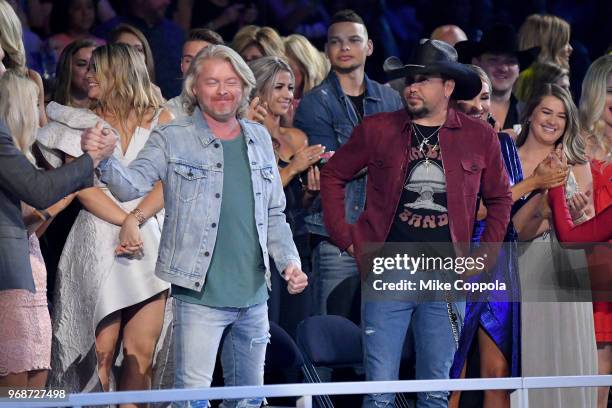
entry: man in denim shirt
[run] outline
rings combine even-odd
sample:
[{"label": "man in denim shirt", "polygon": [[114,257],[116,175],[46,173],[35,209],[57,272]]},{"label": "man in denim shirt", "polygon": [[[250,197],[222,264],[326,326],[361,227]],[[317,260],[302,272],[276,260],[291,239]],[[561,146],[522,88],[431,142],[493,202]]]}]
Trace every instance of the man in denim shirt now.
[{"label": "man in denim shirt", "polygon": [[[307,133],[310,145],[319,144],[325,145],[327,151],[336,151],[349,140],[353,128],[361,122],[363,117],[382,112],[396,111],[403,106],[398,92],[369,79],[364,72],[366,58],[372,54],[373,46],[361,17],[351,10],[343,10],[334,15],[328,30],[328,39],[326,45],[326,52],[331,64],[331,72],[323,82],[305,95],[301,101],[294,119],[294,126]],[[342,300],[333,313],[349,316],[351,305],[359,287],[359,274],[354,258],[347,253],[342,251],[329,239],[329,235],[324,226],[320,199],[313,203],[311,215],[306,218],[307,228],[313,235],[314,313],[319,314],[328,314],[327,300],[330,295],[338,285],[347,279],[354,279],[349,293],[335,294],[334,298]],[[346,222],[353,224],[364,210],[366,191],[366,176],[363,172],[347,185],[345,193]]]},{"label": "man in denim shirt", "polygon": [[[300,259],[284,216],[285,199],[275,159],[270,136],[264,127],[256,123],[237,119],[236,115],[246,110],[248,96],[256,83],[253,74],[237,53],[225,46],[215,45],[204,49],[198,54],[187,72],[183,93],[190,116],[155,129],[137,158],[126,169],[113,156],[99,167],[101,178],[120,200],[130,200],[145,194],[157,180],[162,180],[166,213],[156,269],[156,275],[172,283],[174,307],[175,386],[185,388],[210,386],[219,344],[223,341],[221,358],[226,386],[262,385],[265,354],[269,333],[266,301],[270,284],[269,255],[287,280],[289,293],[300,293],[307,285],[307,277],[301,270]],[[263,398],[224,401],[223,407],[260,407]],[[106,140],[99,128],[84,132],[83,141]],[[189,401],[188,406],[206,406],[206,401]]]}]

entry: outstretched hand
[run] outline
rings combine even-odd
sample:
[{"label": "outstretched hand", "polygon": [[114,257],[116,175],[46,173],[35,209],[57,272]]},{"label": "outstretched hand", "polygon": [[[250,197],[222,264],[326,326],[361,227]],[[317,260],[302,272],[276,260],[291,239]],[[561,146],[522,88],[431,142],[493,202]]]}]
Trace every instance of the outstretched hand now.
[{"label": "outstretched hand", "polygon": [[97,167],[101,161],[111,156],[115,148],[117,142],[117,138],[108,128],[104,128],[100,122],[97,122],[95,127],[86,129],[81,136],[81,146],[82,150],[90,155],[94,162],[94,167]]}]

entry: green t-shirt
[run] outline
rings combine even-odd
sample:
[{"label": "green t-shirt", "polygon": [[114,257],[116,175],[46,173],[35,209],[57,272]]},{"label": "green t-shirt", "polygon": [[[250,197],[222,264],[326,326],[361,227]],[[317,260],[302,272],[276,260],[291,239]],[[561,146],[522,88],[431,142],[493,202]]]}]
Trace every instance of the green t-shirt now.
[{"label": "green t-shirt", "polygon": [[255,207],[251,175],[245,140],[242,133],[234,139],[222,142],[224,166],[222,199],[215,247],[202,291],[192,290],[173,285],[172,295],[185,302],[215,307],[247,307],[262,303],[268,298],[263,257],[259,242],[255,218]]}]

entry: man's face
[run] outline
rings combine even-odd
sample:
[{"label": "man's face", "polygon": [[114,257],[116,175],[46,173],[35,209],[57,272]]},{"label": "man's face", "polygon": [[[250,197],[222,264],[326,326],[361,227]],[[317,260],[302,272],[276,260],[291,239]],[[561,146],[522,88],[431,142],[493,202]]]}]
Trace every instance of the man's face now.
[{"label": "man's face", "polygon": [[340,22],[330,26],[328,30],[328,40],[326,44],[326,52],[331,64],[332,70],[342,73],[349,73],[365,65],[366,58],[372,54],[373,48],[372,41],[368,39],[365,27],[361,24],[349,22]]},{"label": "man's face", "polygon": [[183,75],[187,72],[192,60],[194,59],[198,52],[202,50],[203,48],[208,47],[210,43],[200,40],[195,40],[193,41],[188,41],[184,43],[183,48],[180,67]]},{"label": "man's face", "polygon": [[494,93],[503,93],[511,91],[519,75],[519,70],[518,59],[514,56],[510,54],[492,54],[486,53],[475,59],[474,63],[482,68],[487,74],[491,80]]},{"label": "man's face", "polygon": [[243,96],[243,83],[231,64],[227,61],[221,59],[213,58],[202,61],[196,80],[192,89],[203,112],[215,120],[221,122],[225,122],[235,117],[239,106]]},{"label": "man's face", "polygon": [[448,104],[448,100],[454,89],[455,84],[453,80],[444,80],[440,75],[434,74],[419,74],[412,77],[407,77],[403,95],[406,102],[406,107],[411,116],[415,118],[421,118],[429,116],[431,113],[436,111],[445,104]]}]

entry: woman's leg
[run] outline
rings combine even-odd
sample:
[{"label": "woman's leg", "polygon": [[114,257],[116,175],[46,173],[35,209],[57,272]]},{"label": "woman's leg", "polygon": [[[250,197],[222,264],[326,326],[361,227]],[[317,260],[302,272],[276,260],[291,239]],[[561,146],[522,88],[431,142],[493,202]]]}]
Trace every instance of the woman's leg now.
[{"label": "woman's leg", "polygon": [[21,372],[14,374],[9,374],[5,376],[0,376],[0,387],[15,388],[27,388],[28,384],[28,372]]},{"label": "woman's leg", "polygon": [[101,321],[96,330],[96,336],[95,343],[98,368],[98,373],[102,386],[105,391],[109,391],[109,384],[111,371],[113,366],[121,328],[121,311],[118,311],[106,317]]},{"label": "woman's leg", "polygon": [[[598,371],[600,375],[607,375],[612,374],[612,344],[606,344],[598,347]],[[609,391],[610,387],[598,387],[598,408],[606,408],[608,404]]]},{"label": "woman's leg", "polygon": [[[123,360],[119,390],[136,390],[151,389],[152,363],[156,345],[161,333],[167,296],[167,290],[143,302],[129,307],[123,310]],[[120,407],[134,407],[137,405],[127,404]]]},{"label": "woman's leg", "polygon": [[[494,378],[507,377],[509,374],[509,367],[504,355],[499,349],[495,343],[482,327],[478,328],[478,336],[480,356],[480,374],[481,378]],[[510,408],[510,403],[509,392],[506,390],[486,390],[484,393],[484,401],[483,408]]]},{"label": "woman's leg", "polygon": [[[459,408],[460,397],[461,395],[461,391],[453,391],[449,399],[449,408]],[[467,364],[467,360],[464,364],[459,377],[460,379],[464,379],[466,375]]]},{"label": "woman's leg", "polygon": [[28,388],[41,389],[45,388],[46,383],[48,375],[48,370],[33,370],[28,372]]}]

